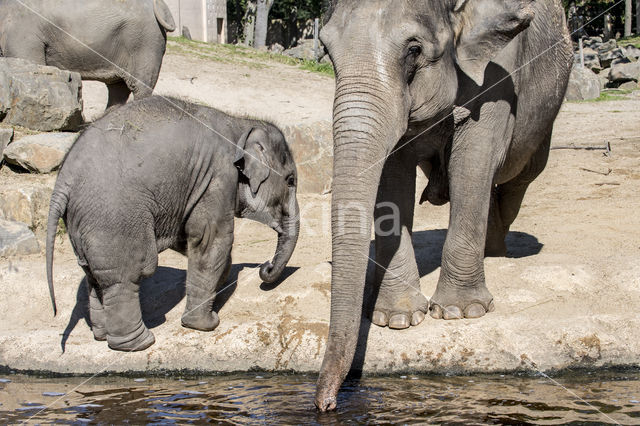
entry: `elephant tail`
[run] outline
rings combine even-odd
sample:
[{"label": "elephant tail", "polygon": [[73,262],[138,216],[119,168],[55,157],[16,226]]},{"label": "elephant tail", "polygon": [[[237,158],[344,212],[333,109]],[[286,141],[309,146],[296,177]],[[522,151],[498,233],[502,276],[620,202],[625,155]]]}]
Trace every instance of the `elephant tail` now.
[{"label": "elephant tail", "polygon": [[176,25],[173,17],[170,10],[166,4],[163,0],[154,0],[154,10],[155,16],[159,24],[168,32],[172,32],[176,30]]},{"label": "elephant tail", "polygon": [[47,227],[46,246],[46,258],[47,278],[50,296],[53,308],[54,316],[57,314],[57,309],[53,281],[53,260],[55,240],[59,220],[66,212],[68,200],[68,196],[61,192],[54,190],[50,203]]}]

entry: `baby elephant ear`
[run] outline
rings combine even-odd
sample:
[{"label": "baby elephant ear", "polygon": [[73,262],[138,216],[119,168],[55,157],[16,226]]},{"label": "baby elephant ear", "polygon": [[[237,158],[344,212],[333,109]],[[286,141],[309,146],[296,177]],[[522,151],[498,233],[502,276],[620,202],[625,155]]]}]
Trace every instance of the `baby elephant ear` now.
[{"label": "baby elephant ear", "polygon": [[514,37],[527,28],[534,17],[533,0],[454,0],[452,15],[456,40],[456,60],[460,69],[481,87],[483,83],[485,69],[487,65]]},{"label": "baby elephant ear", "polygon": [[264,145],[261,141],[265,140],[268,136],[264,130],[257,128],[253,128],[244,133],[238,142],[236,152],[234,163],[240,171],[249,181],[250,187],[253,197],[256,196],[260,186],[268,177],[270,173],[270,168],[267,164]]}]

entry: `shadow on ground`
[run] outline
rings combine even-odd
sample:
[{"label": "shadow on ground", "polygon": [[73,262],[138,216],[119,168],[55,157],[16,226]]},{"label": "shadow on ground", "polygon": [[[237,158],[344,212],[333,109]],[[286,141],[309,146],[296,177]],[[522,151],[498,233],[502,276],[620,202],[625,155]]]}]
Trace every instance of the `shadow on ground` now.
[{"label": "shadow on ground", "polygon": [[[158,267],[154,275],[142,281],[139,295],[144,324],[150,329],[155,328],[166,322],[166,314],[172,310],[185,297],[185,286],[186,274],[185,270],[168,267]],[[76,302],[69,321],[62,335],[61,346],[63,353],[70,335],[80,321],[84,321],[87,327],[91,328],[91,323],[89,315],[89,302],[86,279],[85,277],[79,283],[76,295]],[[254,269],[258,268],[261,264],[249,263],[234,264],[224,285],[220,287],[213,305],[213,311],[219,312],[236,290],[239,272],[245,268]],[[269,284],[264,283],[259,287],[264,291],[270,291],[274,289],[284,280],[298,269],[297,267],[287,267],[281,276],[276,282]]]}]

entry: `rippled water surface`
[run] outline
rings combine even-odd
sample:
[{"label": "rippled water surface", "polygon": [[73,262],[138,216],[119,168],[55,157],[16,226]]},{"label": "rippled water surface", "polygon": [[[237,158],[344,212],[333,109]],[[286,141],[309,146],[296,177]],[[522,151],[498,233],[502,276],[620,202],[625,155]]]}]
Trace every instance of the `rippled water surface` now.
[{"label": "rippled water surface", "polygon": [[313,423],[319,424],[362,423],[531,423],[554,424],[572,422],[576,424],[640,424],[640,369],[629,371],[606,371],[565,374],[551,378],[519,375],[433,376],[403,376],[371,377],[347,381],[340,394],[338,412],[318,414],[313,405],[315,376],[296,375],[250,374],[226,376],[175,378],[78,377],[53,379],[19,375],[0,375],[0,423],[30,422],[89,423],[171,423],[290,424]]}]

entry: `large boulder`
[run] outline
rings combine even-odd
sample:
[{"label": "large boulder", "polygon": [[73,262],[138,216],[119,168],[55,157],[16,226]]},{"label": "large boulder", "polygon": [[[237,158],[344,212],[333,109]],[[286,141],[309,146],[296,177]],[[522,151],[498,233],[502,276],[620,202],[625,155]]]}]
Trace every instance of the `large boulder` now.
[{"label": "large boulder", "polygon": [[571,72],[567,90],[565,96],[566,100],[572,101],[581,100],[588,100],[598,98],[600,94],[601,83],[597,75],[589,69],[578,66],[574,66]]},{"label": "large boulder", "polygon": [[43,233],[46,229],[48,214],[48,208],[52,190],[51,185],[39,184],[24,184],[20,188],[10,187],[0,188],[0,219],[25,223],[33,231]]},{"label": "large boulder", "polygon": [[332,126],[329,121],[321,121],[306,125],[291,126],[284,128],[283,132],[290,147],[296,164],[298,176],[298,192],[303,193],[322,193],[330,190],[332,178],[333,154],[333,145]]},{"label": "large boulder", "polygon": [[59,168],[65,156],[77,138],[78,133],[43,133],[24,137],[12,143],[5,149],[4,156],[5,161],[11,164],[19,166],[31,172],[40,173],[49,173]]},{"label": "large boulder", "polygon": [[632,45],[628,45],[625,49],[627,57],[629,58],[640,59],[640,48],[638,48]]},{"label": "large boulder", "polygon": [[617,63],[612,66],[608,76],[610,82],[615,85],[619,85],[631,81],[638,82],[640,78],[640,62],[631,62],[629,63]]},{"label": "large boulder", "polygon": [[28,228],[26,224],[20,222],[16,222],[0,219],[0,257],[18,256],[39,253],[39,244],[33,232]]},{"label": "large boulder", "polygon": [[606,68],[610,66],[615,62],[624,61],[628,61],[627,55],[625,49],[621,48],[617,48],[604,52],[599,52],[598,57],[599,55],[599,60],[602,68]]},{"label": "large boulder", "polygon": [[69,130],[77,130],[83,122],[82,113],[82,101],[81,78],[79,73],[59,69],[51,66],[38,65],[22,59],[0,57],[0,120],[6,123],[40,131]]},{"label": "large boulder", "polygon": [[3,154],[4,150],[11,141],[12,141],[14,133],[13,129],[11,127],[10,129],[0,128],[0,165],[2,162]]},{"label": "large boulder", "polygon": [[303,60],[316,60],[320,61],[325,55],[325,52],[321,44],[319,44],[318,53],[319,56],[316,58],[314,50],[314,39],[301,39],[296,46],[286,50],[282,53],[287,56],[288,56]]}]

